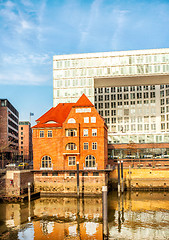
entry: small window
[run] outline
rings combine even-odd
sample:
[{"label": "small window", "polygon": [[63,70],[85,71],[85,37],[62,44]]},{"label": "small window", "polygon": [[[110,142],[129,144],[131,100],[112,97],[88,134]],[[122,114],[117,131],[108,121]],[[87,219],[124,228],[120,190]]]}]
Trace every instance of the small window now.
[{"label": "small window", "polygon": [[83,136],[88,136],[88,129],[83,129]]},{"label": "small window", "polygon": [[89,117],[84,117],[84,123],[89,123]]},{"label": "small window", "polygon": [[82,176],[88,176],[88,172],[84,172],[83,171]]},{"label": "small window", "polygon": [[91,117],[91,123],[96,123],[96,117]]},{"label": "small window", "polygon": [[89,146],[89,144],[88,143],[84,143],[84,150],[88,150]]},{"label": "small window", "polygon": [[21,132],[21,135],[23,135],[23,132]]},{"label": "small window", "polygon": [[51,138],[52,136],[52,130],[48,130],[48,138]]},{"label": "small window", "polygon": [[[42,129],[40,132],[40,136],[39,134],[40,138],[44,138],[44,131]],[[21,134],[22,136],[22,133]]]},{"label": "small window", "polygon": [[74,156],[69,156],[68,161],[68,165],[71,166],[75,166],[76,162],[76,157]]},{"label": "small window", "polygon": [[77,136],[77,130],[75,129],[66,129],[66,136],[71,136],[69,137]]},{"label": "small window", "polygon": [[76,123],[75,119],[74,118],[70,118],[68,121],[68,123]]},{"label": "small window", "polygon": [[42,175],[43,176],[48,176],[48,173],[47,172],[43,172]]},{"label": "small window", "polygon": [[92,136],[97,136],[97,129],[92,129]]},{"label": "small window", "polygon": [[74,172],[70,172],[69,175],[70,176],[75,176],[75,173]]},{"label": "small window", "polygon": [[21,130],[23,130],[23,127],[21,127]]},{"label": "small window", "polygon": [[23,141],[21,141],[21,144],[23,144]]},{"label": "small window", "polygon": [[99,172],[93,172],[93,176],[99,176]]},{"label": "small window", "polygon": [[92,150],[97,150],[97,142],[93,142],[95,143],[92,143]]},{"label": "small window", "polygon": [[21,137],[21,140],[23,140],[23,137]]},{"label": "small window", "polygon": [[58,172],[54,172],[53,171],[52,176],[58,176]]}]

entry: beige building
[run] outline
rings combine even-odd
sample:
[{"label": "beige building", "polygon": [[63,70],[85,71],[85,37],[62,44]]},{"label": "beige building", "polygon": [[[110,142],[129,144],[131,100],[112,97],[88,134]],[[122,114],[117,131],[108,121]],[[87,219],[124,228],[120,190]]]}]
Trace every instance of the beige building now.
[{"label": "beige building", "polygon": [[19,155],[23,156],[24,160],[29,161],[33,160],[32,159],[32,131],[31,127],[30,122],[26,121],[20,121],[19,124]]}]

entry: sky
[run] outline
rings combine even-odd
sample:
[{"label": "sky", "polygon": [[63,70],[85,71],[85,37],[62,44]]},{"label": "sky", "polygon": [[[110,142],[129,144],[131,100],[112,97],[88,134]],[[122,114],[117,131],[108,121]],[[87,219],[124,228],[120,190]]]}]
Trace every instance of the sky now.
[{"label": "sky", "polygon": [[19,112],[19,121],[29,121],[29,116],[30,112],[35,113],[31,120],[33,126],[38,118],[53,106],[53,55],[80,53],[95,52],[145,49],[164,48],[169,48],[169,0],[162,0],[158,1],[154,0],[56,0],[0,0],[0,98],[7,98]]}]

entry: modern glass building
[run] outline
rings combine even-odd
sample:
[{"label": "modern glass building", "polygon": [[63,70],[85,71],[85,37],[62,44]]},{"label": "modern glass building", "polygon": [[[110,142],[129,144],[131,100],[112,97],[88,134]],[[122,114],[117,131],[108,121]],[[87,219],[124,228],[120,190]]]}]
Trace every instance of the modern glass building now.
[{"label": "modern glass building", "polygon": [[109,129],[109,143],[115,144],[144,143],[169,143],[169,55],[169,49],[153,49],[151,50],[142,50],[109,52],[65,55],[58,55],[53,57],[53,105],[55,106],[60,102],[76,102],[83,92],[92,101],[100,114],[104,117]]}]

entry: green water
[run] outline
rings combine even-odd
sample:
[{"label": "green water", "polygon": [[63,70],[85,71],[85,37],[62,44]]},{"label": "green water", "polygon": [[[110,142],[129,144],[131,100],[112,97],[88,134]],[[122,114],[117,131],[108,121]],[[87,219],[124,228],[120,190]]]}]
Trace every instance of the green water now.
[{"label": "green water", "polygon": [[[33,201],[32,200],[30,205],[27,203],[0,203],[0,239],[20,240],[55,239],[103,239],[102,208],[102,198],[86,198],[79,201],[75,198],[41,198]],[[169,239],[169,193],[155,192],[149,193],[151,192],[126,193],[118,199],[116,192],[108,194],[108,225],[109,235],[108,239],[160,239],[158,240]]]}]

